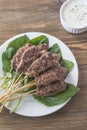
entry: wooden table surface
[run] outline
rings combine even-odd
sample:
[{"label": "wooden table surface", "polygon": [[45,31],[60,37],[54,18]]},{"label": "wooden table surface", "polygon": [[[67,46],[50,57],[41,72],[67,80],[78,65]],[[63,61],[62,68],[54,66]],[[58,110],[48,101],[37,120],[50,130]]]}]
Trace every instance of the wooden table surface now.
[{"label": "wooden table surface", "polygon": [[66,45],[71,49],[75,56],[77,60],[79,68],[79,80],[78,85],[80,88],[80,92],[74,96],[66,106],[65,106],[60,110],[50,115],[42,117],[35,118],[19,116],[20,115],[12,114],[10,115],[8,110],[4,108],[3,112],[0,115],[0,130],[51,130],[87,130],[87,32],[77,35],[73,35],[65,31],[62,27],[60,23],[59,12],[60,7],[65,0],[0,0],[0,45],[4,43],[5,41],[13,36],[21,33],[34,31],[43,32],[50,34],[51,34],[65,42]]}]

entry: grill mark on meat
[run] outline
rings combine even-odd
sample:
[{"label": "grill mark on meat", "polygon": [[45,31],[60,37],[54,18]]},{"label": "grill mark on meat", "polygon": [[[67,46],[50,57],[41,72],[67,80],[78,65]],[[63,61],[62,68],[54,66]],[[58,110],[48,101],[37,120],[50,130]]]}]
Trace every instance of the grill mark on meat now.
[{"label": "grill mark on meat", "polygon": [[26,49],[32,46],[32,45],[28,43],[29,44],[27,44],[19,49],[13,57],[12,62],[11,60],[11,65],[13,69],[16,69],[19,64],[21,60],[22,55]]},{"label": "grill mark on meat", "polygon": [[47,85],[52,82],[59,81],[57,80],[62,80],[63,79],[65,75],[64,76],[65,72],[64,74],[62,69],[61,71],[62,68],[58,67],[60,68],[51,68],[46,71],[45,72],[40,74],[40,75],[35,77],[35,81],[37,86],[46,85]]},{"label": "grill mark on meat", "polygon": [[36,95],[39,96],[53,96],[60,92],[64,91],[66,88],[66,83],[62,80],[60,81],[54,82],[46,86],[38,86],[37,89]]},{"label": "grill mark on meat", "polygon": [[25,51],[22,56],[21,59],[21,60],[18,66],[16,71],[18,72],[16,73],[26,73],[27,70],[34,61],[35,60],[39,57],[39,52],[44,49],[48,49],[48,45],[46,44],[42,44],[44,45],[37,46],[33,46]]}]

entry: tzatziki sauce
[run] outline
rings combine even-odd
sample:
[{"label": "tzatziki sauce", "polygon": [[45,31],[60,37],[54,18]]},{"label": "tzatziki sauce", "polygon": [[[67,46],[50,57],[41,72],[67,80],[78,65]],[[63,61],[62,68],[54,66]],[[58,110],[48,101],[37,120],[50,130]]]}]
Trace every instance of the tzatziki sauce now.
[{"label": "tzatziki sauce", "polygon": [[63,11],[63,18],[66,22],[67,24],[74,28],[78,28],[81,27],[79,28],[86,26],[87,26],[87,0],[70,0],[72,1],[68,4],[66,6]]}]

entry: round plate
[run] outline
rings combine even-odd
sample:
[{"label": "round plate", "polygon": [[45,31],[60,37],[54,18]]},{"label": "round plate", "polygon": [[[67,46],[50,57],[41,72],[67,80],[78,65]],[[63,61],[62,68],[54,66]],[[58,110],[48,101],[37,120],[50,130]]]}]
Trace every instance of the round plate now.
[{"label": "round plate", "polygon": [[[0,61],[2,61],[1,56],[2,58],[2,54],[5,50],[8,44],[16,38],[17,38],[25,34],[31,39],[36,37],[40,35],[46,35],[48,37],[49,41],[49,46],[51,46],[55,43],[59,43],[58,44],[60,47],[63,57],[64,58],[73,62],[74,64],[74,66],[71,72],[70,72],[65,80],[69,83],[74,84],[72,85],[77,85],[78,79],[78,68],[75,57],[74,56],[70,49],[61,41],[57,38],[51,35],[39,32],[26,32],[28,33],[24,33],[13,37],[6,41],[0,48]],[[40,116],[47,115],[56,111],[63,107],[70,99],[69,99],[65,102],[63,104],[50,107],[48,107],[43,104],[42,104],[36,100],[31,96],[27,97],[23,99],[22,100],[19,106],[15,112],[16,113],[20,115],[32,117],[36,117]],[[0,76],[2,76],[3,75],[2,64],[1,62],[0,64]],[[12,109],[15,104],[15,101],[13,101],[11,107],[6,107],[10,110]]]}]

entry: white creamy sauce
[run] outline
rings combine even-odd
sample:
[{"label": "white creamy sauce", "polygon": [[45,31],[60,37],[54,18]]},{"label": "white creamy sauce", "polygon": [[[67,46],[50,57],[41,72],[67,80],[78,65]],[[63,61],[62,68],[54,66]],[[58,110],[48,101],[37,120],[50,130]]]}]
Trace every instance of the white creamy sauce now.
[{"label": "white creamy sauce", "polygon": [[87,26],[87,0],[72,0],[71,3],[68,4],[65,8],[63,14],[64,12],[63,17],[67,24],[71,26],[72,27],[77,28]]}]

